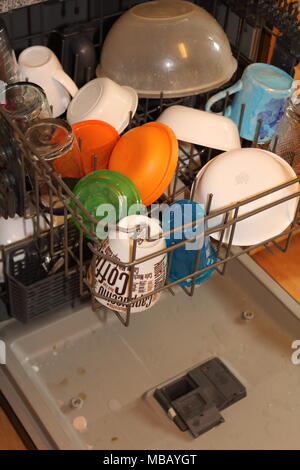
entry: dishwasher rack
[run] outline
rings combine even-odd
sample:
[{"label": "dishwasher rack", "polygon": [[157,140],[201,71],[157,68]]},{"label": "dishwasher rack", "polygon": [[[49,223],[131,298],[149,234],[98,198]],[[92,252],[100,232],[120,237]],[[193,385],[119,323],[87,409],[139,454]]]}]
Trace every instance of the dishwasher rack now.
[{"label": "dishwasher rack", "polygon": [[[62,257],[64,266],[64,281],[76,272],[79,276],[78,296],[84,296],[87,290],[91,293],[93,310],[104,309],[97,299],[110,299],[97,293],[95,287],[96,281],[94,273],[97,259],[101,257],[129,272],[129,287],[127,301],[114,301],[123,307],[124,313],[114,311],[121,322],[127,327],[130,323],[133,304],[164,290],[169,290],[173,295],[175,286],[188,278],[192,278],[191,287],[181,286],[188,296],[193,296],[196,284],[196,277],[208,270],[214,268],[223,276],[226,271],[227,262],[262,245],[262,243],[232,251],[232,243],[237,223],[293,198],[299,198],[300,191],[260,207],[245,214],[240,213],[244,205],[264,198],[300,181],[300,174],[296,179],[244,200],[218,211],[210,211],[213,195],[207,201],[205,224],[211,219],[217,216],[221,217],[222,223],[212,229],[205,228],[204,237],[217,232],[222,233],[216,245],[217,261],[206,268],[198,269],[200,251],[196,258],[195,269],[193,273],[174,282],[168,283],[146,295],[134,299],[132,292],[135,266],[145,261],[167,253],[170,262],[173,250],[202,236],[203,234],[142,258],[136,259],[137,237],[133,237],[132,256],[130,262],[124,263],[115,258],[101,253],[102,243],[96,235],[97,220],[85,209],[63,180],[31,146],[26,140],[23,134],[4,112],[0,108],[0,114],[10,126],[23,149],[24,178],[30,174],[31,190],[25,195],[34,207],[34,214],[36,218],[35,237],[37,241],[48,238],[50,257]],[[181,143],[178,167],[172,184],[168,191],[158,202],[171,203],[180,198],[193,198],[192,183],[195,176],[202,166],[219,153],[213,149]],[[141,99],[136,116],[130,121],[130,128],[155,119],[168,106],[179,104],[196,107],[201,109],[212,92],[180,99],[165,99],[162,91],[159,100]],[[260,58],[261,42],[266,40],[264,34],[272,35],[270,25],[256,26],[261,23],[256,20],[254,36],[259,39],[248,55],[243,52],[243,36],[248,21],[248,9],[239,17],[237,33],[232,47],[239,64],[237,72],[232,79],[232,83],[239,77],[248,64]],[[285,232],[265,241],[263,245],[270,249],[288,250],[293,233],[300,228],[300,198],[292,225]],[[56,232],[54,221],[58,200],[61,206],[60,212],[63,218],[63,243],[58,248],[55,242]],[[212,2],[216,12],[219,5],[226,7],[223,27],[227,31],[231,11],[236,11],[232,2],[219,0]],[[46,212],[41,203],[38,183],[42,180],[47,186],[48,192],[49,207]],[[105,20],[118,17],[120,10],[114,15],[100,18],[100,31],[95,43],[96,48],[102,43]],[[258,138],[263,121],[258,121],[255,134],[252,142],[242,141],[243,146],[257,147]],[[78,241],[74,248],[74,238],[68,235],[73,224],[71,219],[75,217],[78,228]],[[92,257],[92,262],[84,256],[85,248],[85,232],[89,235],[90,240],[88,244]],[[25,40],[34,45],[41,34],[37,33],[18,40],[23,45]],[[47,222],[49,230],[43,231],[40,222],[41,215]],[[50,32],[44,32],[42,36],[43,43],[47,44]],[[227,95],[220,110],[224,112],[230,98]],[[84,214],[89,223],[90,229],[85,225],[79,211]],[[239,125],[241,129],[245,108],[243,104]],[[225,231],[229,231],[229,242],[224,244]],[[298,56],[294,54],[290,63],[295,65]],[[276,141],[272,150],[276,152]],[[37,6],[42,10],[44,4]],[[101,1],[102,9],[105,2]],[[282,2],[277,8],[282,8]],[[290,42],[292,36],[287,36]],[[248,5],[256,3],[250,1]]]}]

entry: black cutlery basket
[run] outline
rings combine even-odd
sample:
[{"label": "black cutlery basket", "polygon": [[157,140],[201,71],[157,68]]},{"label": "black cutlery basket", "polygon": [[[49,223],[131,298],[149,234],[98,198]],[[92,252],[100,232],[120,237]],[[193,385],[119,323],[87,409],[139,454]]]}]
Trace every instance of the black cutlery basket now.
[{"label": "black cutlery basket", "polygon": [[[80,276],[84,274],[77,269],[76,263],[70,258],[68,264],[68,273],[66,274],[63,264],[58,272],[49,275],[43,265],[43,260],[50,250],[50,243],[49,236],[42,237],[33,239],[19,243],[4,250],[3,254],[10,311],[11,315],[25,324],[34,318],[57,310],[62,307],[67,307],[74,306],[76,302],[83,297],[88,295],[87,288],[83,294],[80,289]],[[63,253],[64,245],[64,237],[61,230],[56,230],[54,240],[54,249],[56,253]],[[72,226],[68,234],[68,239],[73,246],[79,246],[79,238],[78,231]],[[89,259],[89,251],[85,247],[83,257],[85,264]],[[57,260],[61,255],[56,255]]]}]

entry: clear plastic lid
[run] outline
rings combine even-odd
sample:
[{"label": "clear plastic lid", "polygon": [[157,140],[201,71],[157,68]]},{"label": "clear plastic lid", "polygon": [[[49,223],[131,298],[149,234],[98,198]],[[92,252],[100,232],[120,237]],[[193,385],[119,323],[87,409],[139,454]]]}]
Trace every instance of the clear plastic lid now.
[{"label": "clear plastic lid", "polygon": [[134,7],[120,17],[113,26],[109,32],[104,43],[101,55],[100,64],[97,69],[97,76],[106,76],[122,85],[127,85],[135,88],[140,96],[154,98],[160,96],[162,91],[166,97],[186,96],[214,89],[225,83],[231,78],[237,67],[237,63],[232,55],[228,38],[219,24],[206,10],[189,2],[178,0],[154,0]]}]

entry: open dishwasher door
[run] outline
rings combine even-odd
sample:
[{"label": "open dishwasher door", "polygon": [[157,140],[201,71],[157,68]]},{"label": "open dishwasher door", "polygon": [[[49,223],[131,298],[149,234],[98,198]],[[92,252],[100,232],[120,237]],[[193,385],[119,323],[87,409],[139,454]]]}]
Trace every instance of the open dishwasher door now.
[{"label": "open dishwasher door", "polygon": [[[2,323],[0,337],[6,344],[7,364],[0,367],[0,387],[20,418],[38,448],[79,449],[271,449],[297,449],[300,429],[300,400],[299,395],[300,377],[297,362],[297,351],[292,348],[292,343],[300,337],[300,306],[245,254],[239,259],[229,263],[227,277],[215,275],[205,284],[197,288],[194,297],[188,299],[184,292],[178,291],[176,297],[167,293],[151,311],[135,314],[130,328],[125,329],[111,312],[94,313],[89,306],[72,311],[65,311],[36,321],[25,327],[13,320]],[[195,439],[189,433],[181,431],[166,415],[153,395],[155,389],[214,357],[218,357],[247,389],[247,397],[221,412],[225,422]]]}]

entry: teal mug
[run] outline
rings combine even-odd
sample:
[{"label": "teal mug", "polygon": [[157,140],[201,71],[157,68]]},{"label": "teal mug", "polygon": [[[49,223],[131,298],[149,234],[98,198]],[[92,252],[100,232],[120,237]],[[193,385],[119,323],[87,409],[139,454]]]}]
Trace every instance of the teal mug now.
[{"label": "teal mug", "polygon": [[261,63],[255,63],[248,66],[245,70],[241,79],[232,86],[218,93],[210,98],[206,105],[206,111],[211,111],[212,106],[218,101],[229,95],[235,94],[232,103],[225,109],[225,116],[230,117],[239,127],[240,123],[242,105],[245,105],[243,118],[239,136],[253,142],[256,133],[258,120],[262,121],[258,138],[258,143],[262,143],[269,142],[274,135],[277,124],[283,113],[286,105],[286,101],[293,91],[293,78],[284,71],[272,65]]}]

